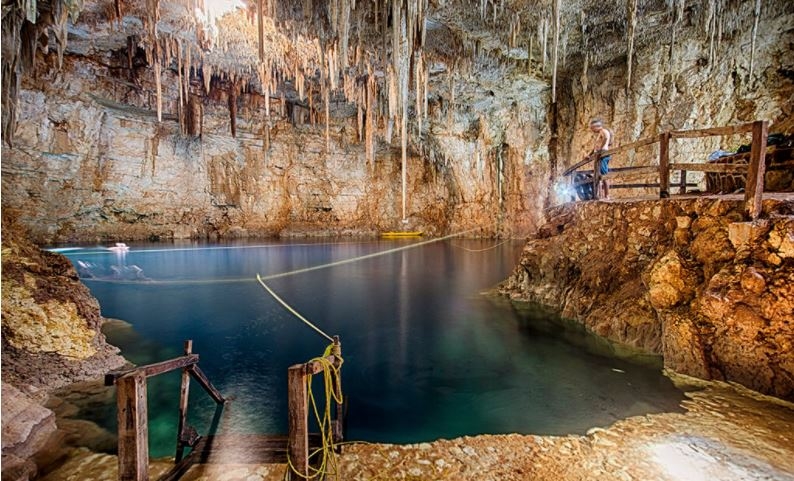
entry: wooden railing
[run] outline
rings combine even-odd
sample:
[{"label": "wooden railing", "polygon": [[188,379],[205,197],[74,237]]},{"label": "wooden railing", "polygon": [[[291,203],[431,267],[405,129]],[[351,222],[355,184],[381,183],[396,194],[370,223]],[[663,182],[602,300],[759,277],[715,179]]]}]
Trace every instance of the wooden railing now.
[{"label": "wooden railing", "polygon": [[[305,479],[309,477],[309,442],[308,419],[309,414],[308,399],[307,377],[323,372],[327,368],[325,362],[315,361],[290,366],[288,370],[288,457],[291,467],[298,474],[297,479]],[[334,397],[341,400],[341,345],[338,336],[334,336],[332,353],[325,358],[335,369],[330,369],[330,374],[335,377],[331,381],[336,391],[333,396],[328,393],[335,408],[335,418],[332,425],[332,432],[334,443],[343,440],[343,408],[341,404],[334,402]]]},{"label": "wooden railing", "polygon": [[[681,179],[678,186],[684,194],[687,187],[697,185],[687,183],[687,172],[747,173],[744,199],[746,216],[753,221],[761,214],[764,177],[766,168],[765,159],[768,131],[768,121],[756,121],[751,123],[732,126],[687,130],[668,131],[655,136],[643,139],[592,155],[564,171],[562,175],[567,176],[574,174],[581,167],[589,163],[593,165],[592,180],[587,179],[586,183],[592,182],[594,198],[601,198],[601,176],[599,166],[600,158],[635,150],[641,147],[659,143],[659,165],[611,168],[607,178],[611,179],[644,173],[649,174],[658,174],[659,183],[619,184],[612,187],[637,188],[648,188],[659,187],[659,198],[667,198],[670,194],[670,171],[681,170]],[[694,138],[740,134],[752,132],[751,150],[749,154],[749,164],[679,163],[670,163],[670,139],[687,138]]]},{"label": "wooden railing", "polygon": [[115,384],[117,388],[118,430],[118,460],[120,481],[149,481],[147,389],[147,378],[182,368],[177,439],[176,463],[181,460],[186,446],[193,446],[199,437],[195,429],[187,425],[186,421],[190,378],[193,377],[219,405],[223,405],[226,401],[219,391],[212,385],[198,365],[199,355],[192,353],[192,340],[184,342],[184,355],[174,359],[126,370],[109,372],[105,377],[105,384],[109,386]]}]

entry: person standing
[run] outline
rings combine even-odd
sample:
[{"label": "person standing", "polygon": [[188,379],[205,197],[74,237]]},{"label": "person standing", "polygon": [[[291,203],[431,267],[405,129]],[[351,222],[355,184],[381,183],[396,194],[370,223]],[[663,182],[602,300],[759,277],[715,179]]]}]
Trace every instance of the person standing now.
[{"label": "person standing", "polygon": [[[609,149],[612,143],[613,135],[611,131],[604,126],[604,121],[600,118],[596,117],[591,120],[589,124],[590,131],[595,134],[592,151],[585,157],[585,159],[594,155],[599,155],[599,171],[601,176],[608,174],[608,164],[611,159],[611,155],[601,156],[601,153]],[[602,179],[602,186],[604,194],[604,198],[608,198],[609,194],[607,181]]]}]

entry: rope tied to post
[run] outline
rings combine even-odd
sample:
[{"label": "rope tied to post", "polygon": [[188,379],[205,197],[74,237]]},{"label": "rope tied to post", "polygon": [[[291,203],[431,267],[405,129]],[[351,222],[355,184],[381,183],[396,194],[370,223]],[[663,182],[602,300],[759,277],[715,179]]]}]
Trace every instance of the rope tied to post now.
[{"label": "rope tied to post", "polygon": [[[325,349],[321,356],[310,359],[304,366],[307,367],[305,376],[307,391],[308,408],[315,416],[321,440],[321,447],[309,454],[309,459],[321,454],[318,468],[308,465],[309,472],[304,474],[293,463],[287,451],[287,457],[288,471],[303,479],[309,480],[317,478],[322,479],[329,474],[336,476],[339,472],[336,455],[337,443],[334,437],[333,420],[331,414],[333,401],[339,405],[343,404],[343,396],[341,382],[340,370],[344,361],[341,354],[341,346],[338,336],[332,337],[303,316],[282,299],[268,286],[264,282],[261,276],[257,273],[257,280],[264,289],[288,311],[319,334],[332,342]],[[313,370],[307,368],[315,364],[319,364],[323,375],[324,401],[324,410],[321,414],[313,389]]]}]

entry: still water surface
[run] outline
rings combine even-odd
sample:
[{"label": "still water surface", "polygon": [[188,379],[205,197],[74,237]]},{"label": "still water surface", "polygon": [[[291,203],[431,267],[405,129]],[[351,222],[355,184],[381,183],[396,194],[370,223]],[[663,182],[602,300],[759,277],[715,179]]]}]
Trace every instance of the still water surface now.
[{"label": "still water surface", "polygon": [[[511,273],[524,243],[512,241],[495,247],[494,241],[455,240],[440,242],[361,261],[267,281],[269,286],[303,315],[342,340],[344,393],[349,398],[348,439],[402,443],[485,433],[521,433],[554,434],[580,433],[631,415],[675,410],[683,396],[662,373],[658,358],[639,363],[610,356],[610,344],[534,308],[518,308],[504,300],[481,294]],[[266,244],[131,244],[128,253],[89,248],[64,252],[78,267],[106,317],[122,319],[132,326],[108,325],[107,334],[127,358],[139,365],[180,355],[183,339],[192,339],[203,370],[224,395],[235,398],[225,410],[222,429],[229,432],[286,432],[286,367],[321,354],[328,343],[277,304],[255,281],[255,274],[270,275],[374,253],[417,241],[400,240],[326,243],[278,241]],[[179,376],[178,372],[149,380],[150,448],[154,456],[173,455],[176,426]],[[215,404],[192,382],[190,423],[204,433],[211,420]],[[96,410],[89,417],[114,430],[115,407]]]}]

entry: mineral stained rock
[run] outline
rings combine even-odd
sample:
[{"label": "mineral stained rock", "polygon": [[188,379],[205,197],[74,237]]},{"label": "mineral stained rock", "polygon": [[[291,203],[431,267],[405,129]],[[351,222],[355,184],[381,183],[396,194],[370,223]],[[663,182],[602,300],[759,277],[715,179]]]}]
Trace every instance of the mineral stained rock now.
[{"label": "mineral stained rock", "polygon": [[764,201],[765,219],[753,223],[743,222],[740,201],[722,198],[688,198],[659,201],[625,202],[595,202],[562,206],[551,212],[549,223],[526,244],[518,267],[499,290],[514,299],[540,303],[557,309],[565,316],[579,320],[595,333],[636,348],[663,355],[667,368],[701,378],[735,381],[753,389],[787,399],[794,399],[794,257],[791,246],[794,241],[794,221],[791,196]]},{"label": "mineral stained rock", "polygon": [[26,239],[24,231],[9,220],[3,224],[2,251],[2,344],[3,380],[12,384],[48,388],[55,388],[72,382],[101,376],[106,370],[121,366],[124,362],[117,349],[107,344],[100,330],[102,319],[97,301],[79,280],[76,272],[68,260],[61,255],[40,250]]}]

